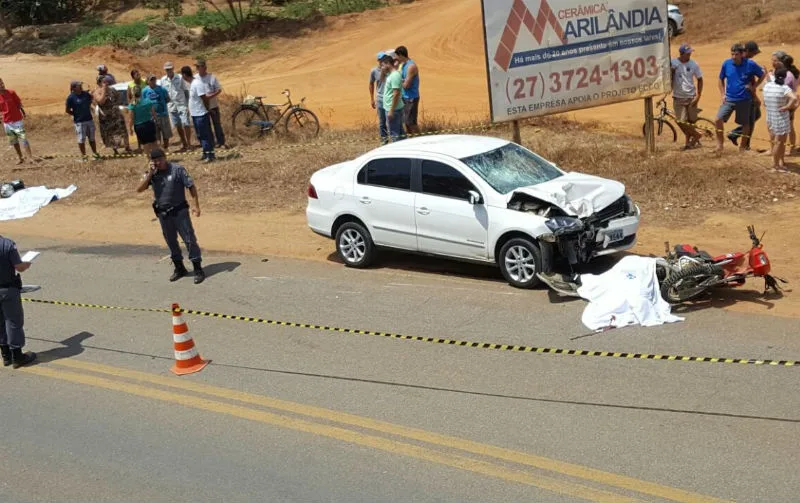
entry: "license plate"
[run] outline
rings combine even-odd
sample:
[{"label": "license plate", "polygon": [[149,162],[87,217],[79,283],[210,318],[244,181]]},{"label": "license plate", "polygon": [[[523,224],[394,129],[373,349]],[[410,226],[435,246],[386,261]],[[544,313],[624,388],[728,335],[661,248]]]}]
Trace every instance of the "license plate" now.
[{"label": "license plate", "polygon": [[624,238],[624,233],[622,229],[616,229],[605,232],[608,239],[609,243],[620,241]]}]

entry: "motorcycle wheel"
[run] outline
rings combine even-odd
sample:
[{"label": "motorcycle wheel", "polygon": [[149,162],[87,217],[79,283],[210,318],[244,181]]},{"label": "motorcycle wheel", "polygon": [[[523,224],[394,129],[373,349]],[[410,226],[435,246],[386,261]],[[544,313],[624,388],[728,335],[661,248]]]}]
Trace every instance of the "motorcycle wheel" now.
[{"label": "motorcycle wheel", "polygon": [[699,264],[687,267],[672,274],[663,281],[660,288],[662,297],[668,302],[672,304],[677,304],[691,300],[697,297],[703,293],[709,288],[719,283],[722,279],[724,275],[721,267],[707,264]]}]

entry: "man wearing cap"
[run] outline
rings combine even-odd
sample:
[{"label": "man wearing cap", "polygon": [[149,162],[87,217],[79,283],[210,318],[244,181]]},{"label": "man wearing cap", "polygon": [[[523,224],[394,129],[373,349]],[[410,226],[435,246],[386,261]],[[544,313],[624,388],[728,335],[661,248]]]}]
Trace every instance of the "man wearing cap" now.
[{"label": "man wearing cap", "polygon": [[196,238],[189,211],[190,206],[186,198],[186,189],[189,190],[193,202],[192,213],[197,217],[201,216],[198,192],[193,180],[184,167],[167,161],[163,150],[157,148],[150,152],[150,169],[145,173],[136,191],[140,193],[152,186],[154,195],[153,208],[159,220],[164,238],[169,248],[175,271],[168,280],[175,281],[189,274],[184,265],[182,253],[178,240],[179,235],[183,241],[194,268],[194,283],[199,285],[206,277],[201,265],[201,251]]},{"label": "man wearing cap", "polygon": [[[697,120],[698,113],[697,108],[703,89],[703,76],[699,66],[691,57],[694,50],[689,44],[682,44],[679,49],[679,57],[672,59],[671,63],[673,94],[673,104],[675,113],[677,117],[679,126],[684,133],[686,138],[684,149],[694,148],[699,145],[701,134],[692,126]],[[698,82],[695,87],[695,78]]]},{"label": "man wearing cap", "polygon": [[165,151],[169,148],[169,141],[172,136],[172,132],[170,122],[167,105],[170,100],[168,93],[164,88],[159,85],[155,75],[148,75],[148,85],[143,91],[143,97],[155,103],[156,118],[155,119],[157,141],[160,141]]},{"label": "man wearing cap", "polygon": [[167,92],[169,99],[167,106],[170,118],[180,137],[182,144],[182,151],[188,150],[191,146],[190,126],[191,122],[188,106],[188,99],[189,87],[180,75],[174,72],[174,66],[172,62],[167,62],[164,66],[166,75],[161,78],[160,84]]},{"label": "man wearing cap", "polygon": [[106,77],[110,77],[111,79],[110,85],[115,85],[116,81],[113,75],[108,72],[108,68],[104,64],[100,64],[97,68],[98,72],[98,75],[105,78]]},{"label": "man wearing cap", "polygon": [[385,75],[384,80],[383,105],[386,115],[387,128],[389,136],[393,142],[399,140],[405,136],[403,129],[404,105],[402,98],[402,79],[401,74],[396,67],[396,61],[391,55],[384,55],[381,59],[381,68]]},{"label": "man wearing cap", "polygon": [[194,77],[191,69],[188,65],[181,68],[181,74],[184,80],[189,86],[188,106],[198,140],[202,146],[203,154],[201,161],[211,162],[215,161],[214,141],[211,129],[211,121],[208,106],[207,89],[201,79]]},{"label": "man wearing cap", "polygon": [[379,133],[382,145],[388,142],[388,133],[385,110],[383,106],[383,93],[386,74],[380,64],[382,58],[392,51],[382,51],[377,54],[377,60],[378,64],[370,71],[369,85],[370,101],[372,108],[377,110],[379,129]]},{"label": "man wearing cap", "polygon": [[212,74],[207,72],[207,62],[203,59],[196,60],[196,68],[199,78],[203,83],[207,90],[206,96],[209,101],[207,106],[216,139],[216,148],[225,148],[226,144],[225,137],[221,121],[218,96],[222,93],[222,88],[217,78]]},{"label": "man wearing cap", "polygon": [[[716,125],[717,133],[717,151],[723,151],[723,130],[724,124],[735,111],[735,122],[741,126],[741,134],[749,137],[752,131],[753,97],[751,89],[756,81],[760,84],[765,75],[763,69],[752,60],[745,57],[745,47],[741,44],[734,44],[731,48],[731,58],[724,62],[719,73],[719,90],[722,97],[722,102],[717,115]],[[746,146],[744,141],[739,145],[740,151],[744,151]]]},{"label": "man wearing cap", "polygon": [[88,138],[88,140],[95,159],[99,159],[100,155],[97,151],[95,139],[95,126],[91,111],[93,99],[92,95],[82,89],[82,82],[78,81],[72,81],[70,85],[70,94],[66,100],[66,114],[73,117],[78,146],[82,156],[86,157],[85,143]]},{"label": "man wearing cap", "polygon": [[[767,76],[766,68],[758,64],[764,73],[758,80],[754,79],[749,88],[752,98],[752,107],[750,119],[750,133],[747,135],[743,134],[742,126],[739,126],[730,132],[728,135],[729,140],[736,146],[739,136],[746,136],[742,139],[742,143],[748,151],[750,147],[750,138],[748,135],[754,131],[755,124],[761,116],[760,107],[761,103],[757,93],[758,88]],[[755,56],[761,52],[757,43],[751,40],[744,45],[745,53],[745,59],[752,60]]]}]

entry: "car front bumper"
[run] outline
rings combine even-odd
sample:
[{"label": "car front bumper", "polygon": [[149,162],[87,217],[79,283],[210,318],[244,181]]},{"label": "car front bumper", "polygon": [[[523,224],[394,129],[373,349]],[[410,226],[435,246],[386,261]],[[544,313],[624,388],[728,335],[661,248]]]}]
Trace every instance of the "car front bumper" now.
[{"label": "car front bumper", "polygon": [[635,214],[609,221],[608,226],[597,233],[596,240],[596,247],[592,256],[601,256],[626,250],[635,247],[641,212],[637,205]]}]

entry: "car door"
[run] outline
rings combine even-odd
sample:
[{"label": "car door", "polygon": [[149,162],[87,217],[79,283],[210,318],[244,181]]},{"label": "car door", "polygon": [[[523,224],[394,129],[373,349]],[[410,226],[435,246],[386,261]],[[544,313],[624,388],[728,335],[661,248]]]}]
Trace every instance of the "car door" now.
[{"label": "car door", "polygon": [[371,232],[373,241],[378,245],[414,251],[417,250],[416,228],[414,212],[414,202],[415,194],[411,189],[412,160],[408,158],[396,157],[374,159],[366,163],[358,173],[354,190],[355,202],[362,217]]},{"label": "car door", "polygon": [[487,210],[482,197],[477,204],[472,204],[469,199],[469,192],[473,191],[481,195],[475,185],[463,174],[451,165],[439,161],[423,159],[419,161],[421,184],[416,195],[414,206],[419,250],[423,252],[465,258],[486,260],[488,256],[487,250],[488,222]]}]

